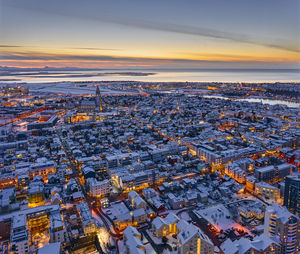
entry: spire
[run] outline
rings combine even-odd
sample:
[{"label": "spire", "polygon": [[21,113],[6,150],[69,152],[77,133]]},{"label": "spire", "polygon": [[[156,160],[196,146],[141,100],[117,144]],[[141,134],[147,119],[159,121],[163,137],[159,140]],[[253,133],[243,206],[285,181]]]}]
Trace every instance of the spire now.
[{"label": "spire", "polygon": [[98,107],[101,113],[103,111],[102,98],[101,93],[99,87],[100,86],[96,86],[96,99],[97,109]]},{"label": "spire", "polygon": [[100,92],[99,86],[96,86],[96,93],[97,97],[99,95],[101,95]]}]

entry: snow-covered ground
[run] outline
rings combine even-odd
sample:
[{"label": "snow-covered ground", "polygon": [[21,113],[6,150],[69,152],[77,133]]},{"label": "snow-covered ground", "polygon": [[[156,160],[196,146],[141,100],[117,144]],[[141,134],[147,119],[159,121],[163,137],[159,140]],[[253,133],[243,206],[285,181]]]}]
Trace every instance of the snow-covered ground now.
[{"label": "snow-covered ground", "polygon": [[151,244],[149,243],[145,245],[146,253],[147,254],[156,254],[156,253]]},{"label": "snow-covered ground", "polygon": [[128,253],[126,249],[126,247],[124,243],[124,240],[120,240],[119,242],[118,240],[118,245],[119,253],[123,254],[127,254]]},{"label": "snow-covered ground", "polygon": [[[80,95],[81,94],[95,94],[96,87],[94,86],[87,86],[90,85],[84,86],[79,86],[75,83],[67,82],[60,82],[58,83],[43,83],[27,84],[25,85],[29,87],[30,92],[38,92],[66,94]],[[105,87],[100,87],[100,90],[102,94],[130,94],[133,92],[129,91],[131,92],[124,90],[115,90],[109,89]]]},{"label": "snow-covered ground", "polygon": [[216,226],[220,229],[225,230],[230,228],[237,224],[236,223],[233,219],[229,211],[222,205],[218,205],[216,206],[210,207],[206,209],[202,210],[197,210],[197,213],[202,217],[215,226]]}]

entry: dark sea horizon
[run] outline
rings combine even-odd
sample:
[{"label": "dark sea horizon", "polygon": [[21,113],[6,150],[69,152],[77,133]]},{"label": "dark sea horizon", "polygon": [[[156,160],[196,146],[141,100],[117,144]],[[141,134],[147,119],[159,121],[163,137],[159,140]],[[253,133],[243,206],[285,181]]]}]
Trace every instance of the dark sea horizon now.
[{"label": "dark sea horizon", "polygon": [[132,81],[155,82],[300,82],[300,69],[154,69],[156,68],[148,69],[76,69],[57,69],[53,68],[31,69],[19,69],[6,71],[2,68],[0,71],[0,83],[35,83],[64,82],[68,81],[72,82],[95,81]]}]

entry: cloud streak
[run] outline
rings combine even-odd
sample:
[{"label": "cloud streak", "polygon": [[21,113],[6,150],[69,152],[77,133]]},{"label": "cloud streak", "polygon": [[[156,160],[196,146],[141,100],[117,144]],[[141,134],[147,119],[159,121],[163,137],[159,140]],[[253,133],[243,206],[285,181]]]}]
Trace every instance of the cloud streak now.
[{"label": "cloud streak", "polygon": [[300,47],[298,46],[287,45],[285,42],[277,43],[268,42],[265,40],[254,39],[246,35],[227,32],[221,31],[205,28],[197,27],[166,23],[158,23],[152,22],[140,21],[138,22],[128,22],[128,25],[135,26],[141,28],[170,32],[175,33],[179,33],[189,35],[201,36],[216,39],[228,40],[234,42],[244,43],[261,46],[283,50],[300,53]]},{"label": "cloud streak", "polygon": [[4,44],[0,45],[0,48],[18,48],[23,46],[15,45],[2,45]]},{"label": "cloud streak", "polygon": [[[105,55],[79,55],[71,54],[73,55],[63,54],[50,54],[26,52],[19,53],[21,52],[15,53],[8,52],[6,53],[1,53],[0,58],[6,60],[37,60],[44,61],[73,60],[96,61],[133,61],[137,62],[154,61],[172,61],[179,62],[177,61],[188,62],[200,62],[200,60],[185,59],[177,58],[171,58],[173,59],[165,58],[154,58],[132,57],[113,56]],[[217,60],[213,62],[218,62]]]},{"label": "cloud streak", "polygon": [[[43,62],[52,61],[83,61],[106,62],[125,62],[132,63],[132,62],[141,64],[144,63],[157,63],[161,62],[168,63],[221,63],[237,62],[235,63],[244,62],[275,62],[273,58],[262,60],[264,59],[258,59],[235,55],[227,55],[223,54],[219,55],[220,59],[215,59],[218,55],[211,54],[212,59],[209,59],[209,54],[203,55],[204,59],[201,59],[201,54],[198,55],[199,59],[181,58],[165,58],[143,57],[111,56],[113,55],[99,55],[77,54],[51,54],[35,52],[12,52],[8,51],[0,53],[0,59],[4,60],[19,61],[45,61]],[[277,62],[282,62],[282,59],[281,59]]]},{"label": "cloud streak", "polygon": [[88,47],[79,47],[77,48],[72,48],[70,49],[84,50],[99,51],[120,51],[121,49],[105,48]]},{"label": "cloud streak", "polygon": [[137,28],[140,29],[145,29],[166,32],[188,35],[204,37],[221,40],[225,40],[233,42],[242,43],[288,51],[296,53],[300,53],[300,47],[296,41],[295,45],[287,41],[276,39],[270,40],[266,38],[253,38],[244,34],[240,34],[208,28],[192,26],[163,22],[159,22],[143,20],[121,17],[113,17],[112,15],[108,16],[102,13],[98,16],[99,15],[86,14],[82,11],[78,12],[65,9],[57,9],[43,8],[40,6],[35,6],[21,5],[20,3],[17,5],[8,2],[4,4],[10,7],[26,9],[33,11],[41,12],[68,17],[100,22],[108,23]]}]

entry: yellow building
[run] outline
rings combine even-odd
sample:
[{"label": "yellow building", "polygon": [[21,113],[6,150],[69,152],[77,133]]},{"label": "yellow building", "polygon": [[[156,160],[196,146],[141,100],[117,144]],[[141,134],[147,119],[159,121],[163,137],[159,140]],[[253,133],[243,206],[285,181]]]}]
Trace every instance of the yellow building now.
[{"label": "yellow building", "polygon": [[160,238],[164,236],[166,236],[170,234],[176,234],[177,232],[177,223],[179,220],[179,218],[173,213],[169,213],[165,219],[164,219],[160,217],[156,217],[152,222],[152,229],[153,235]]},{"label": "yellow building", "polygon": [[280,199],[280,190],[277,188],[264,182],[260,182],[255,184],[255,192],[258,196],[259,195],[268,200],[275,202]]}]

